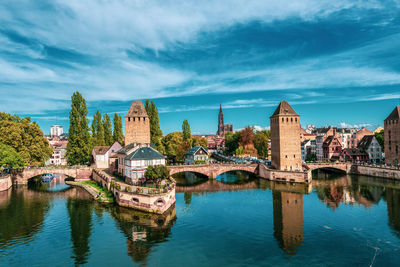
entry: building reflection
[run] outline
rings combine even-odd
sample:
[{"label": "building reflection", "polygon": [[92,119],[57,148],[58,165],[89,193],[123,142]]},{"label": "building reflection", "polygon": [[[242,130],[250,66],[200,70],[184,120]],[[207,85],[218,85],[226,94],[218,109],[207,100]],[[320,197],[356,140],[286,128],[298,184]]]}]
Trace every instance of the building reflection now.
[{"label": "building reflection", "polygon": [[112,208],[111,214],[115,218],[117,225],[125,235],[127,239],[126,244],[127,242],[128,255],[132,258],[135,263],[145,263],[150,253],[153,246],[159,243],[166,241],[171,232],[171,229],[176,220],[176,211],[174,205],[166,212],[162,215],[145,213],[117,206]]},{"label": "building reflection", "polygon": [[396,235],[400,238],[400,191],[399,189],[387,188],[386,191],[386,196],[387,206],[389,221],[389,226],[395,231]]},{"label": "building reflection", "polygon": [[274,235],[277,240],[280,247],[282,249],[289,254],[295,254],[297,249],[302,243],[304,239],[303,226],[303,193],[306,193],[310,190],[304,185],[299,185],[296,189],[293,185],[277,184],[273,186],[272,192],[273,200],[273,211]]}]

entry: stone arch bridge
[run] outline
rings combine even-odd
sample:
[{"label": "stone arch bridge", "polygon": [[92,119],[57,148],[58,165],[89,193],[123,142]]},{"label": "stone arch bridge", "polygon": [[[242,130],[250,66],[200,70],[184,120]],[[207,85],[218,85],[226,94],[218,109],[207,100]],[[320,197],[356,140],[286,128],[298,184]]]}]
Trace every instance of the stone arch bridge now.
[{"label": "stone arch bridge", "polygon": [[305,167],[312,171],[315,170],[322,169],[326,169],[336,171],[342,171],[346,173],[350,173],[352,165],[351,163],[343,162],[334,162],[330,163],[308,163],[303,166]]},{"label": "stone arch bridge", "polygon": [[204,164],[202,165],[190,165],[172,166],[168,166],[171,175],[178,173],[185,172],[192,172],[199,173],[205,175],[210,178],[214,179],[220,174],[231,171],[246,171],[258,175],[258,164]]},{"label": "stone arch bridge", "polygon": [[30,168],[26,168],[19,172],[13,173],[11,176],[13,184],[27,184],[28,180],[33,177],[47,173],[60,174],[66,175],[74,178],[78,180],[85,180],[90,179],[93,169],[92,167],[82,166],[59,166],[57,167],[46,167]]}]

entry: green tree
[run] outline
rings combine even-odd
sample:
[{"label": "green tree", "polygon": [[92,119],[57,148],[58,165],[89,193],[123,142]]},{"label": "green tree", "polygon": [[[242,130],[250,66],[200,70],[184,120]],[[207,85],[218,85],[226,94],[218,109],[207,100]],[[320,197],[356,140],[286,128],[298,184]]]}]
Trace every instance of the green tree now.
[{"label": "green tree", "polygon": [[378,133],[375,133],[375,136],[383,151],[384,151],[384,130],[382,130]]},{"label": "green tree", "polygon": [[105,145],[105,141],[104,130],[103,126],[101,113],[98,110],[93,117],[93,120],[91,128],[92,128],[92,132],[93,144],[95,146],[103,146]]},{"label": "green tree", "polygon": [[162,138],[162,143],[165,148],[165,152],[168,159],[169,160],[175,162],[177,159],[177,155],[178,149],[180,145],[183,141],[183,137],[181,132],[174,132],[167,135]]},{"label": "green tree", "polygon": [[144,175],[145,179],[154,181],[157,185],[157,186],[164,180],[170,177],[170,172],[169,168],[163,165],[158,165],[154,166],[148,166]]},{"label": "green tree", "polygon": [[235,154],[236,149],[239,147],[240,136],[240,132],[237,132],[233,133],[229,132],[225,134],[225,152],[226,154],[231,155]]},{"label": "green tree", "polygon": [[184,156],[187,151],[191,148],[191,145],[188,143],[184,141],[180,143],[177,150],[176,155],[176,159],[180,161],[182,161],[184,160]]},{"label": "green tree", "polygon": [[312,154],[308,154],[305,160],[306,161],[317,161],[317,157],[315,153],[310,153]]},{"label": "green tree", "polygon": [[16,115],[11,115],[7,113],[0,112],[0,142],[13,148],[22,158],[25,164],[31,166],[36,166],[43,165],[45,162],[52,154],[52,149],[40,128],[35,122],[31,122],[30,117],[21,118]]},{"label": "green tree", "polygon": [[153,101],[146,100],[145,107],[147,113],[149,117],[150,123],[150,127],[151,143],[153,143],[155,147],[159,152],[164,153],[165,153],[165,150],[161,143],[162,135],[162,131],[159,124],[159,119],[158,110]]},{"label": "green tree", "polygon": [[70,165],[85,164],[89,163],[92,146],[91,141],[89,130],[89,123],[87,117],[86,117],[88,113],[85,99],[82,96],[79,92],[75,92],[71,98],[71,109],[69,119],[70,119],[69,134],[69,138],[68,142],[66,155],[67,157],[67,161]]},{"label": "green tree", "polygon": [[0,168],[3,167],[10,167],[14,169],[19,169],[24,167],[24,162],[20,154],[18,154],[15,150],[15,149],[10,146],[0,143]]},{"label": "green tree", "polygon": [[113,123],[113,139],[114,143],[116,141],[120,143],[122,145],[124,145],[124,138],[122,130],[122,120],[121,116],[116,113],[114,114]]},{"label": "green tree", "polygon": [[191,145],[191,141],[192,137],[190,126],[187,120],[184,120],[182,124],[182,129],[183,141],[184,141]]},{"label": "green tree", "polygon": [[208,144],[208,142],[206,138],[203,138],[196,136],[194,138],[193,136],[192,142],[192,146],[201,146],[205,148],[207,148]]},{"label": "green tree", "polygon": [[108,114],[104,114],[102,122],[104,131],[104,139],[105,145],[110,146],[113,144],[113,138],[112,127],[110,118]]},{"label": "green tree", "polygon": [[244,152],[244,150],[242,146],[239,146],[235,151],[235,155],[238,156],[242,155]]},{"label": "green tree", "polygon": [[264,130],[260,131],[258,131],[255,133],[253,143],[254,141],[254,146],[257,150],[257,153],[259,157],[264,158],[268,156],[268,144],[270,137],[270,131]]}]

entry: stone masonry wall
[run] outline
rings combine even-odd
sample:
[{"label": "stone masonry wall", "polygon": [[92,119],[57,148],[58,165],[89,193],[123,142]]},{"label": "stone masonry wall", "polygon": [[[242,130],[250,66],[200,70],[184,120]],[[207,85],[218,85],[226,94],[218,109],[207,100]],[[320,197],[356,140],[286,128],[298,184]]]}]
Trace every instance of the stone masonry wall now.
[{"label": "stone masonry wall", "polygon": [[400,170],[398,169],[391,169],[387,168],[387,169],[377,167],[365,166],[354,166],[352,169],[352,173],[362,175],[378,177],[391,179],[400,180]]},{"label": "stone masonry wall", "polygon": [[134,142],[137,143],[150,143],[150,122],[148,117],[125,117],[125,145],[127,145]]},{"label": "stone masonry wall", "polygon": [[4,191],[9,189],[12,185],[12,182],[10,174],[9,176],[3,177],[0,178],[0,191]]}]

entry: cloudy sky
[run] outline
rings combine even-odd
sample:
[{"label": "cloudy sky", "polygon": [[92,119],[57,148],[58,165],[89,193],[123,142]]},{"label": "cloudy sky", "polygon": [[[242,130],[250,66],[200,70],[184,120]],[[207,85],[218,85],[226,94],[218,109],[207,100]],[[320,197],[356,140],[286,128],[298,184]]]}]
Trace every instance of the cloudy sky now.
[{"label": "cloudy sky", "polygon": [[383,120],[400,101],[400,1],[308,0],[297,1],[289,0],[225,0],[213,1],[187,0],[183,1],[107,0],[25,0],[1,0],[0,5],[0,111],[33,117],[47,134],[51,125],[57,123],[68,129],[68,116],[71,94],[78,89],[88,101],[89,117],[96,111],[125,114],[132,100],[149,98],[154,100],[159,109],[161,126],[164,133],[180,130],[182,120],[188,119],[194,133],[215,133],[219,103],[223,106],[226,123],[232,123],[236,129],[250,125],[269,126],[269,117],[280,100],[287,100],[301,116],[302,124],[346,126],[365,125],[372,129],[382,124]]}]

